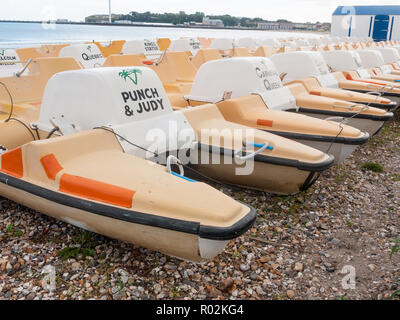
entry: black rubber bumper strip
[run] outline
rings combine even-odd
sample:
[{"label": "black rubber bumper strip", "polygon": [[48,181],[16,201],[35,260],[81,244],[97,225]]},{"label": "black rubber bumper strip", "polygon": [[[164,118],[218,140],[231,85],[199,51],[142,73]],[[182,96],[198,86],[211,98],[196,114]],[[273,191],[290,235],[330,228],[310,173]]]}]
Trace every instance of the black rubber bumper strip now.
[{"label": "black rubber bumper strip", "polygon": [[14,177],[4,174],[0,172],[0,183],[4,184],[61,205],[85,211],[94,214],[126,222],[165,229],[190,234],[197,235],[204,239],[215,240],[232,240],[243,234],[252,227],[256,219],[256,212],[254,208],[248,205],[249,211],[246,216],[233,225],[225,228],[208,226],[203,226],[197,222],[186,221],[177,219],[163,217],[106,205],[78,198],[44,188]]},{"label": "black rubber bumper strip", "polygon": [[[372,103],[367,104],[372,107],[381,109],[389,111],[395,111],[398,107],[398,106],[397,102],[392,101],[392,102],[388,104]],[[353,103],[358,103],[356,102],[355,102]]]},{"label": "black rubber bumper strip", "polygon": [[[400,97],[400,94],[398,93],[391,92],[385,91],[382,95],[382,97]],[[369,93],[372,91],[358,90],[348,90],[350,91],[359,92],[357,93],[362,93],[367,94],[365,93]]]},{"label": "black rubber bumper strip", "polygon": [[[211,227],[205,226],[201,226],[199,232],[199,236],[204,239],[221,240],[228,240],[236,238],[240,236],[246,232],[250,227],[254,225],[257,215],[256,210],[250,206],[251,212],[248,214],[241,220],[232,226],[230,230],[226,228]],[[243,204],[247,206],[246,204],[242,203]]]},{"label": "black rubber bumper strip", "polygon": [[[388,111],[392,111],[397,109],[398,105],[399,104],[395,101],[391,101],[389,104],[373,103],[361,103],[356,101],[351,101],[349,102],[360,104],[366,105],[368,104],[368,106],[376,108],[383,109]],[[367,93],[366,91],[365,93]]]},{"label": "black rubber bumper strip", "polygon": [[[254,157],[254,161],[276,165],[283,166],[293,167],[304,171],[319,172],[324,171],[330,168],[334,163],[334,156],[329,155],[328,159],[321,162],[315,163],[311,163],[303,162],[298,160],[283,158],[268,156],[259,154]],[[199,142],[198,146],[199,150],[207,151],[208,152],[228,156],[234,157],[234,151],[229,149],[207,145],[201,144]],[[243,156],[247,154],[244,152]]]},{"label": "black rubber bumper strip", "polygon": [[[347,118],[354,117],[352,118],[362,119],[366,119],[376,121],[388,121],[392,119],[394,115],[390,112],[388,112],[384,115],[383,116],[379,116],[367,114],[358,114],[354,112],[345,112],[331,111],[319,109],[314,109],[302,108],[303,107],[299,108],[298,112],[302,113],[303,112],[313,114],[321,114],[329,116],[334,116]],[[287,111],[293,112],[297,112],[297,110],[295,109],[291,109]]]},{"label": "black rubber bumper strip", "polygon": [[278,135],[290,139],[297,139],[313,141],[332,143],[341,143],[347,145],[362,145],[369,141],[370,135],[366,133],[360,137],[354,138],[349,138],[338,136],[340,137],[332,136],[327,136],[307,134],[291,132],[285,132],[269,130],[262,130],[276,135]]},{"label": "black rubber bumper strip", "polygon": [[[398,101],[390,101],[392,102],[388,104],[374,103],[361,103],[366,105],[369,104],[369,106],[387,110],[390,111],[395,110],[397,109],[399,105],[397,102]],[[400,94],[398,93],[386,92],[382,94],[383,99],[384,98],[386,98],[390,100],[390,98],[400,98]],[[359,93],[367,94],[371,92],[372,91],[354,90],[350,90]],[[354,103],[360,103],[356,101],[355,101],[351,101]]]},{"label": "black rubber bumper strip", "polygon": [[377,130],[373,136],[375,136],[379,134],[382,130],[385,125],[386,124],[382,124],[378,130]]},{"label": "black rubber bumper strip", "polygon": [[400,93],[396,93],[390,92],[385,91],[382,96],[385,97],[393,97],[400,98]]}]

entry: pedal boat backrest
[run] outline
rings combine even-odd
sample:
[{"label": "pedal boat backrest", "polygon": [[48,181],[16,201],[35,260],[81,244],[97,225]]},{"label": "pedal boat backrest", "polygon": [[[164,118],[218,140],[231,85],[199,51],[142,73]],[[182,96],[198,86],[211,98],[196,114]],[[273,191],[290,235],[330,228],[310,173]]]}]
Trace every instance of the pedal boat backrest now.
[{"label": "pedal boat backrest", "polygon": [[73,45],[62,48],[59,55],[61,57],[72,57],[78,61],[84,69],[103,67],[102,66],[105,60],[100,50],[96,44],[85,44]]},{"label": "pedal boat backrest", "polygon": [[[27,61],[23,62],[20,58],[16,50],[12,49],[1,49],[0,47],[0,77],[7,77],[12,76],[16,73],[22,70],[23,67]],[[29,73],[29,70],[25,70],[25,74]]]},{"label": "pedal boat backrest", "polygon": [[[158,143],[163,146],[156,148],[160,153],[170,146],[166,143],[171,139],[168,131],[171,122],[177,128],[177,132],[185,131],[194,140],[194,132],[185,117],[179,112],[174,112],[161,82],[153,70],[146,67],[112,67],[60,72],[51,78],[45,90],[43,101],[37,126],[41,131],[50,132],[56,128],[55,135],[65,135],[88,130],[99,127],[104,127],[127,139],[119,139],[120,143],[126,152],[143,157],[148,155],[147,150]],[[127,141],[134,141],[133,145]],[[153,141],[156,137],[160,140]],[[188,141],[182,141],[183,145]]]},{"label": "pedal boat backrest", "polygon": [[175,52],[188,52],[192,55],[190,56],[195,56],[200,49],[202,49],[201,42],[196,38],[191,38],[185,39],[187,38],[183,39],[179,39],[175,40],[172,41],[170,47],[169,45],[168,51]]},{"label": "pedal boat backrest", "polygon": [[226,55],[231,55],[232,53],[233,48],[237,45],[235,45],[235,40],[232,38],[216,38],[211,42],[210,47],[211,49],[215,49],[219,50],[221,54]]},{"label": "pedal boat backrest", "polygon": [[145,39],[141,40],[136,40],[126,41],[122,49],[122,54],[130,54],[143,55],[146,59],[155,60],[159,58],[162,54],[162,52],[156,40],[150,39]]},{"label": "pedal boat backrest", "polygon": [[227,98],[238,98],[255,94],[262,96],[268,108],[284,110],[296,107],[295,100],[289,89],[283,86],[278,72],[270,59],[261,57],[251,57],[247,58],[236,58],[216,60],[208,62],[202,65],[198,71],[191,90],[190,95],[184,97],[190,101],[201,101],[211,103],[216,103]]},{"label": "pedal boat backrest", "polygon": [[357,51],[361,59],[363,67],[368,69],[375,68],[379,67],[385,64],[384,59],[381,52],[374,49],[372,50],[361,50]]},{"label": "pedal boat backrest", "polygon": [[381,53],[385,64],[389,64],[396,63],[400,62],[400,54],[398,50],[394,48],[390,48],[386,47],[387,48],[378,48],[375,50]]},{"label": "pedal boat backrest", "polygon": [[222,59],[222,57],[218,49],[213,49],[207,48],[209,49],[202,49],[198,51],[196,55],[192,58],[192,62],[197,69],[198,69],[205,63],[209,61],[215,60]]},{"label": "pedal boat backrest", "polygon": [[371,76],[367,69],[363,68],[362,61],[358,51],[336,50],[338,51],[329,51],[321,52],[327,64],[331,68],[331,72],[342,72],[347,75],[349,73],[356,72],[360,78],[368,79],[372,77]]},{"label": "pedal boat backrest", "polygon": [[283,81],[283,83],[288,83],[297,80],[308,78],[316,78],[322,87],[334,88],[338,88],[338,83],[335,77],[331,73],[323,57],[321,52],[311,51],[297,51],[295,52],[291,52],[273,55],[270,58],[280,74],[285,74]]}]

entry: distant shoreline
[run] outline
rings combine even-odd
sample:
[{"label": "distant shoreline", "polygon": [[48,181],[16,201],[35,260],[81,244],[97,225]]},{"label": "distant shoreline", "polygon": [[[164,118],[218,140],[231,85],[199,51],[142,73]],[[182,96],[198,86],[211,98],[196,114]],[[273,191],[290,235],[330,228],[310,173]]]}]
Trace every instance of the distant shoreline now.
[{"label": "distant shoreline", "polygon": [[76,25],[99,26],[112,26],[135,27],[155,27],[160,28],[197,29],[225,30],[244,30],[251,31],[282,32],[286,32],[317,33],[326,33],[312,30],[267,30],[254,28],[234,27],[223,27],[209,26],[201,25],[203,26],[195,25],[171,25],[147,24],[137,23],[127,24],[105,23],[97,23],[75,22],[51,22],[49,21],[46,23],[42,21],[35,21],[13,20],[0,20],[0,23],[25,23],[48,24],[71,25]]}]

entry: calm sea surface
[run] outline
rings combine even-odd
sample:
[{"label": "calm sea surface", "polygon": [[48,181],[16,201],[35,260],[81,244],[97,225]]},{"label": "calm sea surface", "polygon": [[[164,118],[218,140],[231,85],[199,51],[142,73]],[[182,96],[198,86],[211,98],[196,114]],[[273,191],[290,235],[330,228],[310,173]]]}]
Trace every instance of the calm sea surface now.
[{"label": "calm sea surface", "polygon": [[89,41],[95,40],[99,41],[118,40],[127,40],[149,38],[157,38],[168,37],[174,39],[182,37],[229,37],[233,38],[248,37],[288,37],[292,35],[310,37],[315,37],[310,33],[300,33],[278,32],[251,30],[227,30],[205,29],[181,28],[143,27],[115,26],[68,25],[45,25],[34,23],[6,23],[0,22],[0,47],[22,47],[36,44],[49,43]]}]

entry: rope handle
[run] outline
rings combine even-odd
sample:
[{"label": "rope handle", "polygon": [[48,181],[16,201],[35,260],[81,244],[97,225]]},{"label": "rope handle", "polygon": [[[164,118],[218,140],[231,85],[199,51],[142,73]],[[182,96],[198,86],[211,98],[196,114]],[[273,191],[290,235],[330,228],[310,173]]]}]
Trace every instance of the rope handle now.
[{"label": "rope handle", "polygon": [[16,78],[17,77],[21,77],[21,75],[25,72],[28,67],[33,61],[33,59],[29,59],[25,66],[18,72],[15,73]]},{"label": "rope handle", "polygon": [[[374,94],[379,94],[380,96],[384,94],[385,92],[389,92],[393,90],[395,87],[392,85],[386,84],[388,85],[386,85],[379,87],[379,91],[378,92],[374,91],[375,92]],[[367,88],[373,89],[377,89],[377,87],[375,86],[368,85]],[[366,94],[373,94],[371,91]]]},{"label": "rope handle", "polygon": [[366,94],[379,96],[379,98],[382,94],[380,92],[376,91],[371,91],[373,92],[367,92]]},{"label": "rope handle", "polygon": [[341,108],[345,109],[352,110],[356,107],[364,107],[364,105],[358,104],[351,104],[347,106],[339,105],[338,106],[337,102],[334,102],[333,107]]},{"label": "rope handle", "polygon": [[[255,143],[251,143],[244,141],[243,143],[243,147],[239,150],[234,153],[234,156],[239,159],[244,161],[249,160],[255,158],[255,156],[259,154],[265,150],[270,150],[270,151],[274,150],[274,147],[269,145],[270,144],[266,142],[263,144]],[[251,154],[244,156],[240,155],[247,149],[245,148],[249,145],[250,145],[259,149]]]},{"label": "rope handle", "polygon": [[342,123],[346,122],[346,119],[344,117],[334,116],[335,117],[330,117],[323,119],[327,121],[344,122]]},{"label": "rope handle", "polygon": [[[167,51],[165,49],[157,60],[144,60],[141,62],[147,65],[153,65],[157,66],[161,63],[162,63],[166,55]],[[148,56],[153,55],[159,55],[157,54],[148,54]]]},{"label": "rope handle", "polygon": [[169,155],[167,159],[167,169],[170,174],[174,174],[173,173],[171,166],[172,165],[174,164],[178,166],[180,171],[179,175],[184,176],[184,169],[182,164],[180,160],[176,157],[172,155]]},{"label": "rope handle", "polygon": [[19,63],[23,64],[26,63],[37,62],[37,60],[30,58],[32,59],[27,60],[23,60],[11,61],[7,61],[9,62],[5,61],[4,62],[2,61],[1,60],[0,65],[9,65],[11,63],[15,64]]}]

